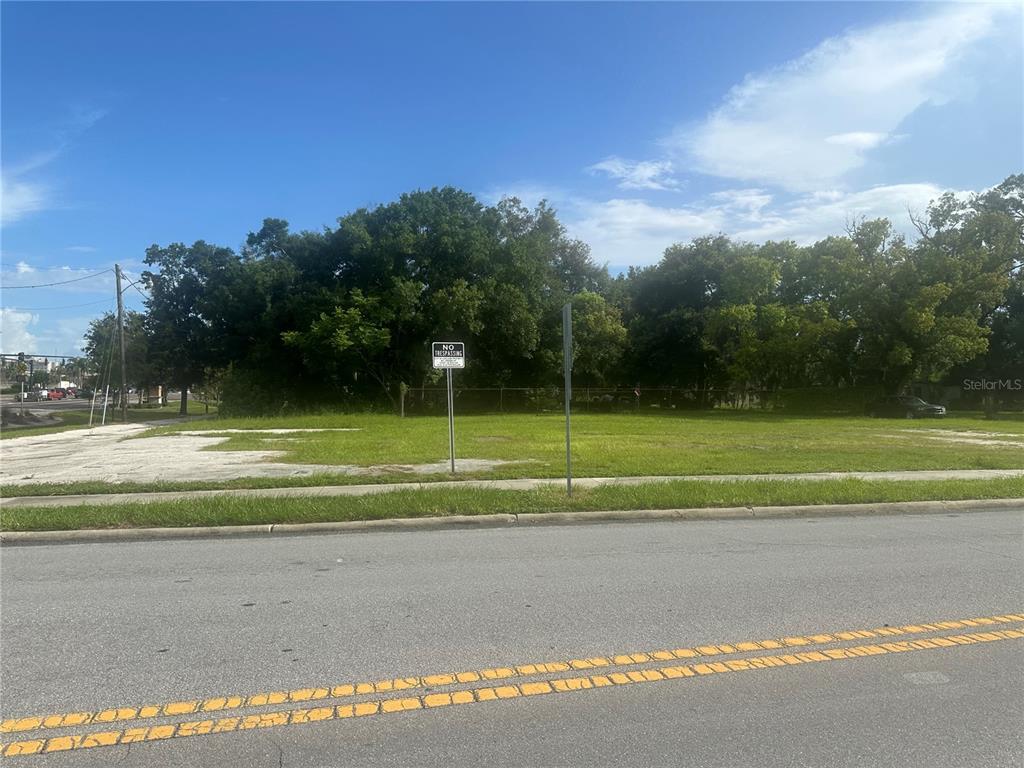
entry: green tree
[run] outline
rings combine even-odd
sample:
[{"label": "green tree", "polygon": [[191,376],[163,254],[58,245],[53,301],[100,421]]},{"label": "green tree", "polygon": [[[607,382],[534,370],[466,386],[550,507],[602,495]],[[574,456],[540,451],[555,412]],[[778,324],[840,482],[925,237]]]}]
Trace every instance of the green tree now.
[{"label": "green tree", "polygon": [[636,379],[654,384],[669,384],[705,390],[726,384],[728,376],[714,350],[706,345],[705,332],[707,320],[715,310],[733,304],[757,304],[771,299],[778,287],[780,268],[772,250],[763,252],[756,245],[736,243],[724,236],[698,238],[686,245],[670,246],[657,266],[632,272],[631,276],[632,290],[628,299],[633,315],[629,322],[631,367]]},{"label": "green tree", "polygon": [[366,371],[391,394],[387,387],[386,371],[377,369],[374,363],[387,348],[390,341],[390,331],[378,324],[383,319],[377,299],[364,297],[358,289],[353,291],[347,307],[335,307],[333,311],[321,313],[306,331],[290,331],[282,334],[285,343],[301,350],[308,366],[324,371],[341,387],[350,386],[357,382],[359,371]]},{"label": "green tree", "polygon": [[622,322],[620,310],[616,307],[608,304],[604,297],[591,291],[583,291],[572,296],[573,373],[581,385],[604,385],[614,380],[618,372],[618,366],[626,345],[627,331]]},{"label": "green tree", "polygon": [[[91,322],[85,334],[84,350],[87,359],[84,366],[95,373],[94,386],[98,389],[109,384],[112,389],[119,388],[121,380],[120,342],[116,314],[109,312]],[[157,373],[151,363],[149,349],[149,340],[146,328],[146,315],[128,309],[125,314],[125,379],[130,387],[140,390],[157,383]]]},{"label": "green tree", "polygon": [[151,360],[158,372],[181,391],[180,414],[187,414],[188,391],[191,386],[201,384],[204,371],[211,360],[216,361],[228,339],[225,334],[211,333],[212,318],[222,314],[223,310],[206,286],[208,276],[238,260],[231,250],[198,241],[191,246],[175,243],[165,247],[154,245],[147,249],[144,263],[156,269],[143,272],[142,278],[150,293],[146,301]]}]

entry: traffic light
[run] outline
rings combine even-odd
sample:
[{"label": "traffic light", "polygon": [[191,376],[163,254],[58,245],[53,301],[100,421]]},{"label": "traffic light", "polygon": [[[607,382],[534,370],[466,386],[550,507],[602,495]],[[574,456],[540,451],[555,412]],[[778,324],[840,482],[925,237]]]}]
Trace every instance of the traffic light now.
[{"label": "traffic light", "polygon": [[24,363],[25,359],[25,353],[19,351],[18,356],[18,362],[20,363]]}]

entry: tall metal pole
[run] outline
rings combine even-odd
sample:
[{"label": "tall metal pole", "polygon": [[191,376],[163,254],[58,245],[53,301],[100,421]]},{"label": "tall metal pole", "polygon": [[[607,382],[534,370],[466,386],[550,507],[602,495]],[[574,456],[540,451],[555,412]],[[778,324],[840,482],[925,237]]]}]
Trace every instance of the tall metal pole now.
[{"label": "tall metal pole", "polygon": [[571,444],[571,393],[572,347],[572,322],[571,303],[566,303],[563,307],[563,350],[565,405],[566,429],[566,484],[567,494],[571,499],[572,493]]},{"label": "tall metal pole", "polygon": [[121,390],[121,408],[123,421],[127,423],[127,404],[126,367],[126,351],[123,301],[121,283],[122,274],[119,265],[115,263],[115,268],[117,299],[117,319],[119,331],[120,346]]},{"label": "tall metal pole", "polygon": [[107,404],[109,399],[109,392],[110,386],[108,382],[105,389],[102,414],[101,425],[105,425],[105,420],[107,408]]},{"label": "tall metal pole", "polygon": [[452,368],[446,368],[447,378],[447,390],[448,404],[449,426],[450,467],[452,473],[455,473],[454,432],[453,403],[453,389]]}]

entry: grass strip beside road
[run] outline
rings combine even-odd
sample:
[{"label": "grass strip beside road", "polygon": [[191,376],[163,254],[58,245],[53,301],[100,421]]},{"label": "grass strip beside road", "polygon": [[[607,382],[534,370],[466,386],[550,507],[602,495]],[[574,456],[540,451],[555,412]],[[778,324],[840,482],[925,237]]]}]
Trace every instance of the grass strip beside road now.
[{"label": "grass strip beside road", "polygon": [[218,497],[177,501],[110,505],[4,509],[0,515],[0,529],[7,531],[31,531],[160,527],[218,526],[356,521],[462,515],[545,513],[579,511],[806,505],[1024,498],[1024,478],[984,480],[900,481],[873,481],[853,479],[818,481],[771,480],[718,483],[683,481],[577,489],[570,500],[561,487],[517,491],[470,488],[446,488],[396,491],[360,496],[288,498]]},{"label": "grass strip beside road", "polygon": [[[448,473],[410,475],[409,473],[389,472],[376,475],[355,475],[326,472],[312,475],[287,477],[237,477],[229,480],[211,481],[111,482],[97,480],[66,483],[35,483],[3,486],[1,496],[6,497],[53,496],[174,492],[210,490],[254,490],[274,488],[314,488],[328,486],[357,485],[372,485],[394,483],[422,483],[450,481],[454,478]],[[510,474],[510,478],[498,477],[492,471],[462,472],[457,476],[457,480],[474,480],[513,479],[524,474]]]}]

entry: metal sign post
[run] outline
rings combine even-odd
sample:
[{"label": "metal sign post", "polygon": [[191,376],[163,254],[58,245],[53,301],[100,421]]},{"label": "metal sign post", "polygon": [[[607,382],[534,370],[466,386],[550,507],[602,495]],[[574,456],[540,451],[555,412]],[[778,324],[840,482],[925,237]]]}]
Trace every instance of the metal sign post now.
[{"label": "metal sign post", "polygon": [[454,403],[452,370],[456,368],[465,368],[465,355],[464,342],[433,342],[432,347],[433,368],[446,370],[449,432],[450,466],[451,472],[455,474],[454,423]]},{"label": "metal sign post", "polygon": [[571,303],[566,303],[563,307],[563,350],[565,405],[566,429],[566,484],[567,494],[571,499],[572,491],[571,448],[571,377],[573,348],[572,343],[572,322]]},{"label": "metal sign post", "polygon": [[450,472],[455,475],[454,432],[453,393],[452,368],[446,369],[448,414],[449,434],[450,464]]}]

